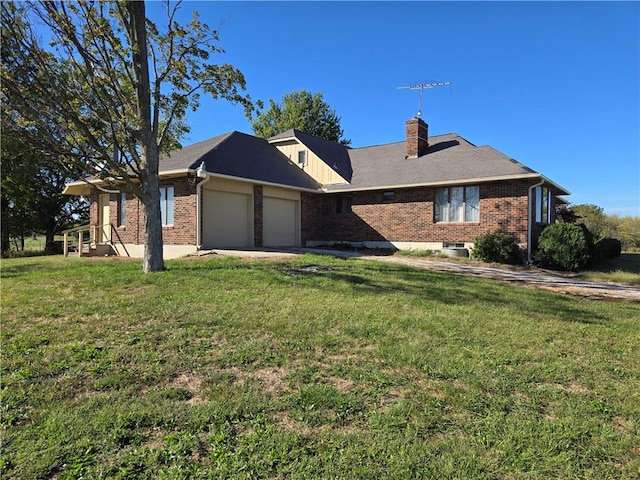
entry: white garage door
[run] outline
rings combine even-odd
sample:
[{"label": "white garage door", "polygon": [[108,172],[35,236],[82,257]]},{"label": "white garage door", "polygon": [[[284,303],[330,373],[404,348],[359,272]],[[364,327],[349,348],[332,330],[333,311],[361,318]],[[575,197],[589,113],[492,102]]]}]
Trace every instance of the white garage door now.
[{"label": "white garage door", "polygon": [[263,245],[272,247],[277,246],[298,246],[299,231],[298,210],[298,202],[294,200],[269,197],[264,197],[263,202]]},{"label": "white garage door", "polygon": [[252,246],[252,237],[251,232],[252,226],[250,210],[253,206],[250,195],[225,191],[211,190],[203,190],[203,247],[207,248],[220,247],[245,247]]}]

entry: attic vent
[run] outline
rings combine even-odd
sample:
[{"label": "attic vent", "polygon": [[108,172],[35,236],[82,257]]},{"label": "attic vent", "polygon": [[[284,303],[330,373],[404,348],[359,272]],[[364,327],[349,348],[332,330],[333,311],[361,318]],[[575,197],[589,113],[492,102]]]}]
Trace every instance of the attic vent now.
[{"label": "attic vent", "polygon": [[383,194],[383,201],[387,202],[390,201],[394,201],[395,199],[395,192],[393,191],[384,191]]}]

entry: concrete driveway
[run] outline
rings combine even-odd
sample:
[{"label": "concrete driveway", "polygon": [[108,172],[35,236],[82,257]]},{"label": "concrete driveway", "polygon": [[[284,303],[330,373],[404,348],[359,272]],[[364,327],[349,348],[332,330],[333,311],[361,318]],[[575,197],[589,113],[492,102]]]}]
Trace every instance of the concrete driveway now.
[{"label": "concrete driveway", "polygon": [[242,249],[241,250],[223,249],[208,250],[199,252],[194,256],[220,255],[259,259],[270,259],[295,257],[304,253],[322,254],[345,258],[360,258],[368,260],[400,264],[416,268],[453,274],[486,278],[526,286],[545,289],[595,299],[620,299],[640,302],[640,288],[626,285],[582,280],[565,275],[548,273],[532,270],[515,270],[469,265],[432,259],[400,257],[391,255],[387,256],[382,255],[376,256],[354,251],[327,250],[312,248],[273,249],[268,248]]},{"label": "concrete driveway", "polygon": [[532,270],[513,270],[462,264],[438,259],[410,258],[390,255],[386,256],[373,256],[357,252],[310,249],[299,249],[304,252],[319,253],[342,257],[360,258],[370,260],[406,265],[416,268],[453,274],[491,279],[525,286],[538,288],[590,298],[599,299],[620,299],[640,302],[640,288],[628,285],[582,280],[566,275],[543,272]]},{"label": "concrete driveway", "polygon": [[283,249],[261,248],[248,248],[244,249],[222,249],[200,250],[193,254],[189,255],[191,257],[204,257],[212,255],[231,256],[236,257],[258,259],[266,259],[285,258],[299,256],[302,252],[303,249],[297,249],[291,250]]},{"label": "concrete driveway", "polygon": [[625,299],[640,302],[640,288],[627,285],[582,280],[565,276],[528,270],[513,270],[467,265],[450,262],[445,262],[403,258],[394,256],[382,257],[367,256],[362,258],[406,265],[418,268],[460,275],[488,278],[500,281],[556,291],[591,298]]}]

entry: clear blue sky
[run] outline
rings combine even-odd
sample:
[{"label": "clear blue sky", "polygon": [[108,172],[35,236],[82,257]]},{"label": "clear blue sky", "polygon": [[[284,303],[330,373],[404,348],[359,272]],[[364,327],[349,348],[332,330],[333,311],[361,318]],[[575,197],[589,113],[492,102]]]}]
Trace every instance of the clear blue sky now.
[{"label": "clear blue sky", "polygon": [[[283,94],[299,89],[320,92],[340,117],[344,133],[355,148],[404,140],[405,121],[417,113],[419,92],[396,87],[422,82],[451,81],[454,85],[425,90],[422,111],[431,135],[455,132],[477,145],[490,145],[550,178],[572,192],[571,203],[594,203],[610,214],[640,216],[640,2],[185,2],[181,9],[186,18],[195,9],[211,27],[220,27],[220,44],[227,52],[217,60],[239,68],[247,79],[247,92],[255,99],[281,99]],[[189,114],[188,121],[192,129],[184,145],[234,130],[253,133],[241,106],[205,99],[197,112]],[[155,16],[160,4],[149,4],[147,13]]]}]

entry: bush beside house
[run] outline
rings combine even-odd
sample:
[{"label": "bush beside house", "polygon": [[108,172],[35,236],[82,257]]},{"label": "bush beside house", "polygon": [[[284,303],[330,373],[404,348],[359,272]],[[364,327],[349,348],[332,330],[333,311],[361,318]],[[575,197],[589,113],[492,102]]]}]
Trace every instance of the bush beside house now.
[{"label": "bush beside house", "polygon": [[544,266],[562,270],[575,271],[585,267],[590,264],[592,260],[593,244],[593,237],[587,228],[582,225],[561,222],[549,226],[544,230],[540,236],[538,241],[539,249],[537,256],[537,261]]},{"label": "bush beside house", "polygon": [[490,262],[512,264],[520,263],[522,258],[521,250],[515,239],[507,234],[502,232],[495,232],[482,235],[475,238],[473,247],[471,254],[473,258],[486,262]]},{"label": "bush beside house", "polygon": [[620,256],[622,251],[622,244],[620,240],[614,238],[610,238],[602,238],[595,242],[593,252],[593,263],[598,263],[607,260],[615,258]]}]

